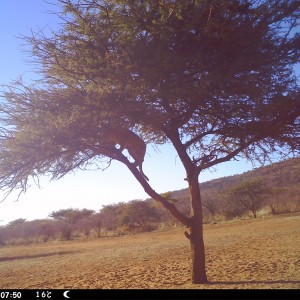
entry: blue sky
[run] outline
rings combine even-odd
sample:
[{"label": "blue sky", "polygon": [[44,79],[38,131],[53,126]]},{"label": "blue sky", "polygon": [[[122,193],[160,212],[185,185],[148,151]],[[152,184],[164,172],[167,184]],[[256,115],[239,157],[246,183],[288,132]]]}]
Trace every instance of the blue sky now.
[{"label": "blue sky", "polygon": [[[16,194],[12,195],[0,204],[0,226],[8,222],[18,218],[24,218],[28,220],[45,218],[53,211],[68,208],[88,208],[98,211],[102,205],[136,199],[145,199],[149,197],[124,165],[114,161],[107,170],[103,172],[82,171],[70,174],[58,181],[49,182],[49,179],[45,177],[41,178],[41,189],[33,185],[17,202]],[[25,63],[29,56],[25,52],[26,48],[22,40],[17,36],[24,35],[30,35],[31,30],[57,28],[58,20],[55,15],[46,12],[56,10],[56,7],[41,0],[1,0],[0,9],[0,38],[1,42],[0,53],[0,85],[4,85],[21,76],[28,82],[36,77],[31,66]],[[185,172],[175,152],[169,144],[155,148],[149,144],[143,168],[145,173],[150,179],[151,186],[159,193],[186,188]],[[252,169],[251,164],[244,161],[234,161],[221,164],[216,170],[204,172],[200,177],[200,181],[204,181],[245,172]],[[0,192],[0,198],[4,194]]]}]

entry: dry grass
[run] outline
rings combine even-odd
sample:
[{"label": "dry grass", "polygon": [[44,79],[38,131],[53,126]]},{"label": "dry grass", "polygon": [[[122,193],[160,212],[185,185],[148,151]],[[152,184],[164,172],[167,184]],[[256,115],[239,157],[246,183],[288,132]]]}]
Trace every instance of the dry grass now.
[{"label": "dry grass", "polygon": [[54,242],[23,246],[9,246],[0,248],[0,288],[12,289],[17,288],[60,288],[64,289],[79,288],[88,289],[111,288],[218,288],[248,288],[295,289],[300,287],[300,214],[229,222],[223,224],[205,225],[205,237],[208,279],[212,282],[207,285],[190,285],[190,261],[189,242],[183,235],[184,229],[175,228],[170,230],[129,236],[104,238],[88,241]]}]

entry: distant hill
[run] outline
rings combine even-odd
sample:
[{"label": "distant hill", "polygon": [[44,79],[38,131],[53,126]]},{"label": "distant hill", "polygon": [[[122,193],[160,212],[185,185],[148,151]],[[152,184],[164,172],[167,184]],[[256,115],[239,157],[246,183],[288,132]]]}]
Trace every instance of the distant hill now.
[{"label": "distant hill", "polygon": [[[203,203],[213,202],[223,205],[224,201],[224,193],[232,187],[242,182],[256,178],[260,179],[268,189],[272,189],[277,188],[278,190],[282,189],[282,195],[269,196],[271,197],[276,198],[277,204],[280,202],[281,210],[285,211],[294,210],[286,207],[296,206],[300,208],[300,157],[296,157],[255,169],[238,175],[228,176],[208,181],[200,184],[200,187]],[[188,201],[189,201],[188,188],[179,190],[172,191],[171,196],[172,199],[177,199],[176,206],[183,212],[189,214],[190,207]]]},{"label": "distant hill", "polygon": [[[52,219],[28,221],[21,219],[14,220],[7,225],[0,227],[0,247],[6,245],[16,245],[24,243],[39,242],[57,239],[69,240],[75,238],[82,238],[86,239],[92,235],[96,237],[125,234],[129,232],[136,232],[149,231],[179,224],[177,220],[159,203],[151,199],[139,200],[105,206],[97,213],[87,209],[63,209],[52,213]],[[256,178],[263,187],[256,199],[262,195],[262,200],[252,216],[256,218],[256,212],[261,214],[280,214],[300,211],[300,157],[276,163],[237,175],[225,177],[205,182],[200,184],[203,210],[203,223],[212,223],[237,218],[252,217],[249,208],[232,197],[228,190],[236,185]],[[175,203],[176,207],[186,215],[190,214],[188,188],[176,191],[165,193],[166,198]]]},{"label": "distant hill", "polygon": [[[201,192],[212,190],[221,191],[229,188],[245,180],[249,180],[257,177],[262,178],[266,185],[270,187],[293,187],[300,184],[300,157],[296,157],[279,162],[275,163],[252,170],[238,175],[228,176],[208,181],[200,184],[200,188]],[[188,189],[180,189],[182,190],[172,191],[172,198],[178,198],[187,197],[188,193]]]}]

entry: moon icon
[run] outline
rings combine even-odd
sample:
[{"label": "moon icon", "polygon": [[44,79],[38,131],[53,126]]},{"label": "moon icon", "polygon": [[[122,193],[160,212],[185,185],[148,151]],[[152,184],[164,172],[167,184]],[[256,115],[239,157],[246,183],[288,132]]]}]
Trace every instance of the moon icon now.
[{"label": "moon icon", "polygon": [[68,290],[64,292],[63,295],[65,298],[71,298],[66,294],[69,294],[67,293],[71,291],[69,290]]}]

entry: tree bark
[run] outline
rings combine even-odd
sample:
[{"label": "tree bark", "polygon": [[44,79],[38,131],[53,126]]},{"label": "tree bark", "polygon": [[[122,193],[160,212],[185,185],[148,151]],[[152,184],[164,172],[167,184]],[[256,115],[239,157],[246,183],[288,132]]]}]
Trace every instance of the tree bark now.
[{"label": "tree bark", "polygon": [[200,190],[198,180],[198,174],[193,174],[189,179],[189,185],[191,208],[191,218],[192,220],[189,234],[185,234],[187,235],[190,241],[191,253],[191,267],[192,283],[196,284],[200,284],[207,283],[208,281],[206,273],[205,256],[205,252],[203,236],[203,231],[202,208]]}]

